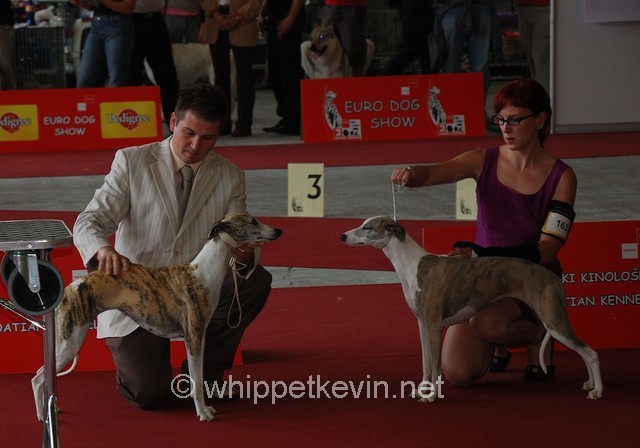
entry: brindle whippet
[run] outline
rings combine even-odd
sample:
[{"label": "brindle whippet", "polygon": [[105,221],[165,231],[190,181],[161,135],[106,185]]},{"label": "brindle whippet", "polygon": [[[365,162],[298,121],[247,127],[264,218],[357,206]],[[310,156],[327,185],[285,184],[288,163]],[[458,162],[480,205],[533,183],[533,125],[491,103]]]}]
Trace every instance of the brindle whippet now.
[{"label": "brindle whippet", "polygon": [[[540,348],[540,365],[546,373],[543,357],[544,350],[551,336],[580,355],[587,366],[589,380],[583,384],[583,390],[589,390],[588,399],[598,399],[602,397],[603,387],[597,353],[577,337],[569,322],[566,311],[566,295],[562,283],[551,271],[540,265],[527,260],[502,257],[489,257],[466,259],[437,256],[429,253],[420,246],[408,235],[403,227],[391,218],[379,216],[367,219],[362,225],[341,235],[341,240],[352,246],[363,245],[382,249],[393,265],[399,277],[407,303],[418,321],[422,349],[423,369],[423,383],[435,385],[441,373],[441,347],[443,327],[466,321],[485,305],[505,297],[515,297],[523,301],[534,310],[547,331]],[[436,393],[426,397],[422,396],[420,401],[435,401]]]},{"label": "brindle whippet", "polygon": [[[206,329],[219,302],[221,286],[232,256],[232,248],[240,245],[275,240],[282,234],[281,230],[263,224],[246,214],[238,214],[227,217],[213,227],[203,248],[191,263],[181,265],[151,269],[138,265],[131,265],[130,269],[117,276],[110,276],[100,271],[95,271],[67,286],[62,299],[56,310],[56,371],[58,372],[76,356],[83,344],[90,325],[101,312],[112,309],[117,309],[125,313],[145,329],[159,336],[168,338],[183,337],[186,348],[189,371],[193,386],[192,394],[198,416],[201,421],[214,419],[215,409],[204,404],[203,361],[204,340]],[[32,380],[32,384],[38,419],[43,420],[43,393],[44,374],[42,367]]]}]

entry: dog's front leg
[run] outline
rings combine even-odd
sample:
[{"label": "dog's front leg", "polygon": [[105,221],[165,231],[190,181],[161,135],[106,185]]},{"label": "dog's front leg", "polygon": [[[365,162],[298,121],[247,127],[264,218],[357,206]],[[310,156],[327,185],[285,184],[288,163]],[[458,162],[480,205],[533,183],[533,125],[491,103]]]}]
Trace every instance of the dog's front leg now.
[{"label": "dog's front leg", "polygon": [[210,421],[214,419],[216,410],[212,407],[206,405],[204,395],[203,361],[204,351],[204,328],[202,332],[202,339],[195,344],[189,342],[188,338],[185,336],[185,343],[190,376],[192,381],[192,396],[196,409],[196,413],[201,421]]},{"label": "dog's front leg", "polygon": [[414,389],[413,398],[419,398],[421,402],[433,402],[436,396],[432,388],[435,383],[433,381],[433,377],[437,372],[433,372],[433,353],[431,345],[432,338],[430,336],[428,328],[423,318],[419,317],[417,319],[421,344],[423,372],[422,381],[419,386],[415,391]]}]

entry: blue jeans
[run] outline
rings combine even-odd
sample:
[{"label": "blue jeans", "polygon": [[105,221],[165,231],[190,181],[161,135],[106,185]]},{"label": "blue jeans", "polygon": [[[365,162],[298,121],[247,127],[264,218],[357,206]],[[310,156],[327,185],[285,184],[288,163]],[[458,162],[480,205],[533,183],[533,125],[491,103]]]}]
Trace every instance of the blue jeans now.
[{"label": "blue jeans", "polygon": [[490,85],[489,56],[492,33],[492,14],[491,7],[485,4],[473,3],[474,27],[473,32],[465,33],[461,28],[460,23],[465,11],[464,5],[454,7],[445,12],[441,21],[443,33],[447,48],[447,57],[443,69],[444,73],[456,73],[460,72],[463,51],[466,46],[471,72],[482,72],[485,95]]},{"label": "blue jeans", "polygon": [[105,87],[105,78],[107,78],[106,87],[116,87],[129,85],[129,74],[131,58],[131,53],[134,41],[134,31],[131,17],[127,15],[115,15],[111,16],[97,16],[93,19],[91,29],[87,37],[82,56],[80,68],[76,84],[78,88],[97,87]]}]

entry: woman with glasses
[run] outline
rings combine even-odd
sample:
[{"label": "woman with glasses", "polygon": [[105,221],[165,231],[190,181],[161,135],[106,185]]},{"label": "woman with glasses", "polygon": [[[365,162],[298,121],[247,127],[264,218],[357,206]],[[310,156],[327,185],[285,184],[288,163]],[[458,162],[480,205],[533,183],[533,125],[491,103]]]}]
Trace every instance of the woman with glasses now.
[{"label": "woman with glasses", "polygon": [[[563,271],[557,256],[566,240],[575,215],[573,211],[577,182],[576,175],[569,166],[544,149],[543,144],[549,133],[552,112],[548,93],[538,82],[530,79],[521,79],[506,84],[497,94],[494,100],[492,121],[500,127],[504,141],[502,145],[490,148],[468,151],[448,161],[432,165],[416,165],[394,169],[391,176],[392,182],[411,188],[451,183],[470,177],[477,181],[476,193],[478,212],[475,242],[457,242],[450,253],[450,257],[469,258],[479,256],[505,256],[528,259],[546,266],[560,277]],[[552,378],[555,368],[552,364],[553,344],[549,344],[545,359],[549,373],[544,373],[538,364],[538,353],[545,330],[538,322],[534,312],[516,297],[501,299],[482,309],[466,322],[448,327],[443,346],[442,361],[443,372],[450,383],[459,386],[468,386],[487,372],[505,370],[511,356],[505,347],[525,346],[529,361],[523,378],[527,381],[546,381]]]}]

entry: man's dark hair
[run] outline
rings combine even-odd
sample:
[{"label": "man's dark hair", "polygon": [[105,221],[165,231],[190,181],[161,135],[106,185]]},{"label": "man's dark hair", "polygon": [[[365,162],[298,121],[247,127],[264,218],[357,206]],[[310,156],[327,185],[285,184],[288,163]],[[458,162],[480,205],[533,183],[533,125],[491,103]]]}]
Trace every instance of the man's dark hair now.
[{"label": "man's dark hair", "polygon": [[187,112],[191,112],[199,118],[211,122],[220,122],[223,128],[228,118],[229,113],[226,96],[221,88],[205,83],[200,83],[195,85],[181,89],[175,110],[176,117],[179,122],[183,118]]}]

